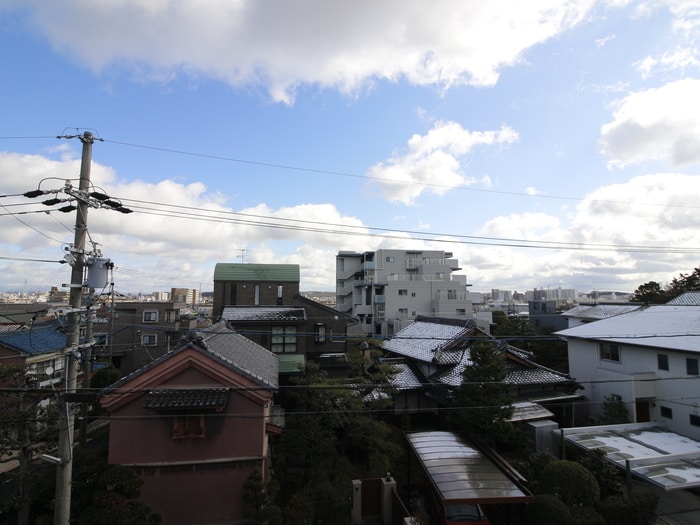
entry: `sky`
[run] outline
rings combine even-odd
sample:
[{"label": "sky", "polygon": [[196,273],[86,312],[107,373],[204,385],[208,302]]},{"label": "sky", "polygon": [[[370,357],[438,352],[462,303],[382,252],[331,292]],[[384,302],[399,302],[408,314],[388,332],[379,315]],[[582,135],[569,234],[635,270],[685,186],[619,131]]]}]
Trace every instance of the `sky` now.
[{"label": "sky", "polygon": [[[113,261],[115,291],[148,294],[180,286],[211,292],[216,262],[299,264],[302,291],[335,291],[335,258],[339,251],[365,252],[383,248],[451,251],[474,291],[570,288],[585,291],[632,291],[649,280],[664,284],[697,268],[700,249],[700,1],[548,0],[487,2],[391,0],[110,0],[0,0],[0,284],[0,291],[41,291],[70,282],[71,270],[64,258],[75,238],[75,215],[41,203],[49,198],[70,199],[66,189],[79,187],[84,132],[92,133],[90,189],[108,195],[134,213],[100,207],[88,209],[87,252]],[[48,193],[34,199],[23,194],[36,188]]]}]

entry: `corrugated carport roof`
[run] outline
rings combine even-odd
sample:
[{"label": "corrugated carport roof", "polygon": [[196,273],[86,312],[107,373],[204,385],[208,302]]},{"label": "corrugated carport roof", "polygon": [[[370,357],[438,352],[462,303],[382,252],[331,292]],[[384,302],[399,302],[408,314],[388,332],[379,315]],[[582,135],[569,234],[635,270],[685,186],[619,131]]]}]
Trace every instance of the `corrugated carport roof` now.
[{"label": "corrugated carport roof", "polygon": [[521,488],[484,454],[468,444],[457,435],[450,432],[422,432],[407,434],[408,442],[433,485],[446,502],[463,502],[489,504],[494,503],[515,503],[531,499],[531,495]]},{"label": "corrugated carport roof", "polygon": [[563,436],[566,441],[586,450],[602,450],[605,454],[606,459],[622,469],[629,469],[631,474],[668,491],[700,486],[700,442],[691,439],[669,431],[655,423],[642,424],[641,423],[619,425],[560,429],[556,433]]}]

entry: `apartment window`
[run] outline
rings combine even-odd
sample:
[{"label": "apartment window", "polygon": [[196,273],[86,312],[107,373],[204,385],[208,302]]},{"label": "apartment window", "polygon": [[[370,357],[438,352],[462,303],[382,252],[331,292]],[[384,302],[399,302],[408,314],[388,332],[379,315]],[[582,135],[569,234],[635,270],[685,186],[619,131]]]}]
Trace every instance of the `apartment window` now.
[{"label": "apartment window", "polygon": [[203,414],[181,414],[173,416],[173,424],[172,439],[203,438],[205,437],[205,418]]},{"label": "apartment window", "polygon": [[144,346],[155,346],[157,343],[157,334],[142,334],[141,337],[141,345]]},{"label": "apartment window", "polygon": [[416,297],[417,295],[417,293],[416,292],[412,292],[411,295],[411,297]]},{"label": "apartment window", "polygon": [[144,310],[143,312],[143,316],[142,318],[144,323],[154,323],[158,322],[158,310]]},{"label": "apartment window", "polygon": [[385,262],[390,263],[396,262],[395,261],[395,257],[393,256],[388,256],[385,258]]},{"label": "apartment window", "polygon": [[437,272],[435,275],[436,280],[444,280],[444,272]]},{"label": "apartment window", "polygon": [[660,370],[664,370],[668,371],[669,369],[669,364],[668,355],[666,354],[657,354],[658,368]]},{"label": "apartment window", "polygon": [[278,285],[277,288],[277,305],[283,305],[283,285]]},{"label": "apartment window", "polygon": [[271,327],[271,351],[277,353],[292,353],[296,352],[296,344],[297,332],[296,327],[290,326],[285,327]]},{"label": "apartment window", "polygon": [[398,295],[401,296],[407,296],[408,294],[408,293],[407,289],[399,289],[398,291]]},{"label": "apartment window", "polygon": [[255,284],[254,287],[254,305],[260,305],[260,284]]},{"label": "apartment window", "polygon": [[322,324],[316,324],[314,331],[314,339],[315,343],[324,343],[326,340],[326,335],[327,329],[326,325]]},{"label": "apartment window", "polygon": [[661,406],[660,409],[660,415],[665,418],[669,419],[673,419],[673,413],[671,408],[663,406]]},{"label": "apartment window", "polygon": [[457,291],[455,290],[448,290],[447,296],[448,300],[456,300],[457,298]]},{"label": "apartment window", "polygon": [[700,427],[700,416],[694,414],[690,414],[689,421],[691,426],[696,426]]},{"label": "apartment window", "polygon": [[620,362],[620,350],[618,345],[614,343],[600,343],[599,347],[600,351],[600,358],[604,360]]},{"label": "apartment window", "polygon": [[687,358],[686,361],[687,374],[692,375],[699,375],[698,364],[698,360],[695,358]]},{"label": "apartment window", "polygon": [[407,308],[399,308],[398,311],[398,316],[401,318],[405,318],[408,316],[408,312]]}]

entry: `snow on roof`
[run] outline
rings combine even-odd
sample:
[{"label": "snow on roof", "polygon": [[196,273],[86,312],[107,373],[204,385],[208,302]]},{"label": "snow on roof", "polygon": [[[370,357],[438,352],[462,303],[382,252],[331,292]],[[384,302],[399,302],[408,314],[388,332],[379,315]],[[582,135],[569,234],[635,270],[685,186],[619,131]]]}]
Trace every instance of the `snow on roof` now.
[{"label": "snow on roof", "polygon": [[396,354],[423,361],[433,361],[439,350],[467,335],[474,329],[475,325],[473,321],[454,320],[450,323],[445,320],[434,318],[420,318],[397,333],[389,340],[383,342],[382,348]]},{"label": "snow on roof", "polygon": [[683,306],[666,304],[643,307],[631,312],[574,327],[556,332],[556,334],[569,338],[591,339],[668,349],[691,351],[700,351],[700,306]]},{"label": "snow on roof", "polygon": [[579,305],[561,314],[565,317],[594,320],[598,320],[607,318],[630,312],[642,307],[638,304],[621,304],[601,304]]},{"label": "snow on roof", "polygon": [[632,472],[650,482],[667,490],[681,489],[700,485],[700,443],[684,436],[670,432],[654,423],[637,423],[632,424],[590,427],[582,427],[556,430],[563,433],[565,440],[587,450],[603,450],[607,459],[621,468],[627,468],[628,463]]}]

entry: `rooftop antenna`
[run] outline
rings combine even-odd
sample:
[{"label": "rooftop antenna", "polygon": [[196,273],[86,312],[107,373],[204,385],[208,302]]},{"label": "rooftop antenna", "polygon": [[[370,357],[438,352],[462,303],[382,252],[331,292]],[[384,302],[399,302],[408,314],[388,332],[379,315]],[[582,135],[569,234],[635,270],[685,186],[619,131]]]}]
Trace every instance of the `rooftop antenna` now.
[{"label": "rooftop antenna", "polygon": [[247,251],[247,248],[242,248],[244,249],[240,249],[241,255],[239,256],[241,260],[241,263],[244,263],[245,252]]}]

